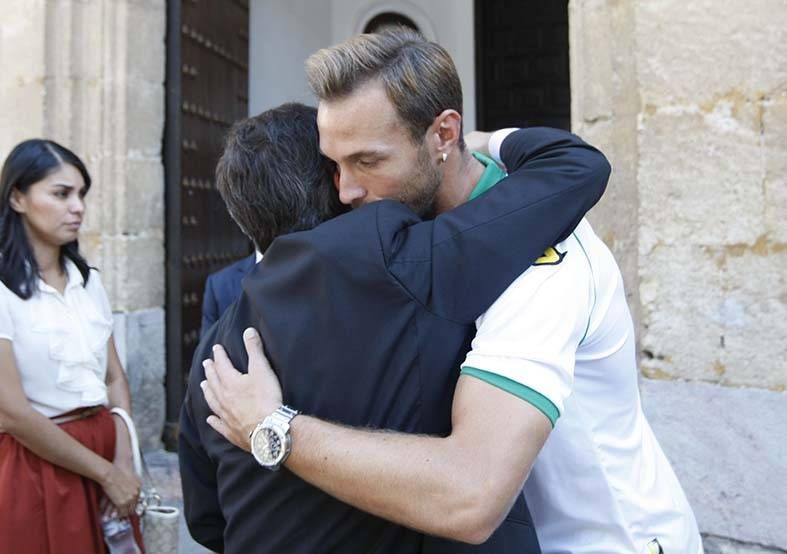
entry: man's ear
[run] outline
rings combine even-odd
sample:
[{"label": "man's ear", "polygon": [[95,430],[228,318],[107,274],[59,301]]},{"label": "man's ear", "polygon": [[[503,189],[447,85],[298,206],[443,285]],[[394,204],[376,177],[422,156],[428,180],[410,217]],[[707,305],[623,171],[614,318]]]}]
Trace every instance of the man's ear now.
[{"label": "man's ear", "polygon": [[9,205],[15,212],[20,213],[25,213],[26,209],[25,195],[16,188],[11,191],[9,198]]},{"label": "man's ear", "polygon": [[430,132],[433,136],[435,145],[438,151],[448,153],[456,147],[461,139],[462,117],[456,110],[448,109],[440,113],[433,122],[430,128]]}]

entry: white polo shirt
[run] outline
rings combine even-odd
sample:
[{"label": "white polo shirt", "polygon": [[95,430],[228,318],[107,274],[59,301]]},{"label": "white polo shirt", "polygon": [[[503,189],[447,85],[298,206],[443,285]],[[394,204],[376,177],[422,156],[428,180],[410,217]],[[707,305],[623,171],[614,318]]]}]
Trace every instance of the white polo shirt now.
[{"label": "white polo shirt", "polygon": [[107,343],[112,331],[112,315],[108,299],[97,271],[92,270],[86,288],[81,274],[71,260],[66,261],[68,281],[63,294],[39,279],[37,292],[28,300],[22,300],[0,282],[0,339],[10,339],[25,395],[34,408],[49,418],[78,408],[108,403],[105,381],[107,365]]},{"label": "white polo shirt", "polygon": [[462,374],[474,376],[530,402],[550,419],[554,428],[538,456],[524,489],[544,554],[648,554],[659,551],[652,541],[657,540],[665,553],[697,554],[703,551],[695,518],[681,487],[643,414],[638,389],[634,331],[619,269],[610,252],[584,219],[572,235],[549,251],[515,281],[477,321],[477,333],[462,368]]}]

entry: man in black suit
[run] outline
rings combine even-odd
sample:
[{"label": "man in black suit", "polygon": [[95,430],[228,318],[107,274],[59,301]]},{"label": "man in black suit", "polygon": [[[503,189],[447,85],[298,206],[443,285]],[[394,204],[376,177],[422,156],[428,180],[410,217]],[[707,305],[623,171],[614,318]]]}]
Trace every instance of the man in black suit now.
[{"label": "man in black suit", "polygon": [[204,337],[210,328],[236,299],[240,296],[242,289],[241,281],[259,260],[261,256],[255,251],[254,253],[210,274],[206,280],[202,306],[202,318],[200,332],[200,338]]},{"label": "man in black suit", "polygon": [[[360,511],[334,499],[285,470],[265,473],[246,452],[232,446],[205,423],[210,411],[198,387],[205,376],[200,364],[215,343],[223,344],[236,368],[247,365],[241,331],[251,325],[262,331],[268,353],[282,381],[285,400],[311,414],[353,425],[441,435],[449,433],[451,402],[459,364],[473,335],[474,321],[512,281],[551,245],[569,233],[602,193],[610,168],[601,154],[570,134],[553,130],[537,129],[516,132],[502,143],[501,154],[513,175],[469,204],[425,222],[399,202],[378,201],[306,231],[277,238],[245,281],[242,295],[201,343],[195,355],[181,419],[180,456],[186,518],[193,537],[211,549],[232,552],[539,552],[538,544],[523,497],[519,497],[506,520],[485,545],[474,547],[417,533]],[[331,168],[319,154],[313,109],[308,117],[303,107],[286,106],[235,125],[217,171],[219,187],[233,217],[259,248],[265,248],[276,235],[291,230],[280,226],[281,215],[302,214],[301,229],[334,215],[335,207],[324,194],[331,188]],[[484,158],[482,173],[495,173],[490,161]],[[305,135],[302,121],[311,117],[311,127]],[[452,126],[452,140],[457,144],[459,126]]]}]

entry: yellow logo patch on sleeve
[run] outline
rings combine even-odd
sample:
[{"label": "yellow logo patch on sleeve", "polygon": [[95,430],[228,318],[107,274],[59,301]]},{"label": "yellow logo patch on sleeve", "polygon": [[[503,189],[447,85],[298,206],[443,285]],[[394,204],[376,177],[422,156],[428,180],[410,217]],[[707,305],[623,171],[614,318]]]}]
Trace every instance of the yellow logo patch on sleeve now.
[{"label": "yellow logo patch on sleeve", "polygon": [[561,263],[565,256],[567,252],[559,252],[555,247],[549,247],[542,256],[535,260],[533,265],[537,266],[542,265],[557,265]]}]

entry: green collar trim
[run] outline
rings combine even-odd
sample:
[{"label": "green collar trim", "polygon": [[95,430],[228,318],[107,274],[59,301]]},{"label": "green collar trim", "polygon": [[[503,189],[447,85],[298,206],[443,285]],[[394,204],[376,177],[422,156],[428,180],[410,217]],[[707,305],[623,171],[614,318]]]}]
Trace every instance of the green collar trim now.
[{"label": "green collar trim", "polygon": [[479,162],[483,164],[486,168],[480,179],[471,193],[468,200],[473,200],[488,190],[507,175],[505,171],[493,160],[487,156],[474,151],[472,154]]}]

